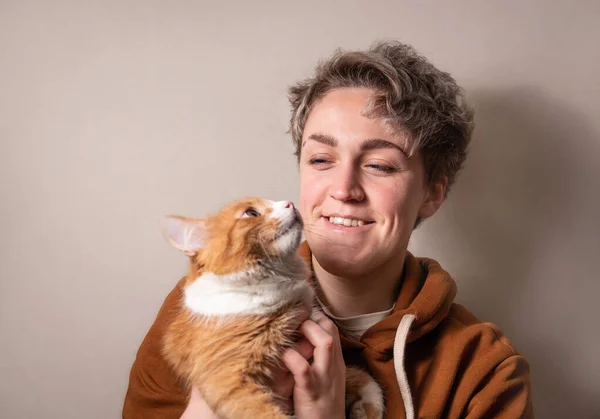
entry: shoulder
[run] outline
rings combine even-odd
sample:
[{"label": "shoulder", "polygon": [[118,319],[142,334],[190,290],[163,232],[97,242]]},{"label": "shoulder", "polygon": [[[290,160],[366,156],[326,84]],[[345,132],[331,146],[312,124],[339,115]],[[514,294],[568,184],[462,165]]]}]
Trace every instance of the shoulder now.
[{"label": "shoulder", "polygon": [[529,363],[497,325],[491,322],[482,321],[460,304],[453,303],[445,320],[440,323],[434,334],[433,356],[446,365],[452,365],[458,371],[464,371],[464,377],[469,387],[478,386],[496,376],[504,376],[523,381],[529,381]]},{"label": "shoulder", "polygon": [[479,346],[494,348],[500,353],[503,353],[507,357],[519,354],[515,346],[495,323],[483,321],[478,318],[461,304],[453,303],[445,320],[441,325],[445,332],[463,340],[475,343]]},{"label": "shoulder", "polygon": [[469,416],[474,418],[495,417],[509,418],[514,417],[533,418],[533,412],[531,392],[530,367],[526,359],[496,324],[482,321],[460,304],[453,304],[445,321],[441,324],[442,330],[441,336],[449,336],[458,350],[459,355],[458,370],[464,371],[456,390],[467,394]]},{"label": "shoulder", "polygon": [[469,417],[477,418],[492,417],[532,417],[531,389],[529,364],[496,324],[482,321],[460,304],[453,303],[447,316],[431,334],[431,338],[423,337],[423,349],[431,349],[432,364],[444,367],[436,369],[445,375],[451,372],[456,400],[461,400],[465,403],[460,405],[458,410],[469,412]]},{"label": "shoulder", "polygon": [[169,293],[164,300],[151,326],[147,332],[137,352],[134,364],[134,368],[153,369],[159,364],[163,364],[162,353],[162,339],[167,329],[181,310],[181,304],[183,293],[183,289],[186,279],[183,277]]},{"label": "shoulder", "polygon": [[126,419],[144,417],[180,417],[187,402],[187,396],[181,383],[170,366],[162,355],[162,339],[166,329],[176,316],[179,311],[185,278],[182,278],[170,292],[165,299],[153,323],[148,331],[139,348],[129,374],[129,382],[124,401],[122,417]]}]

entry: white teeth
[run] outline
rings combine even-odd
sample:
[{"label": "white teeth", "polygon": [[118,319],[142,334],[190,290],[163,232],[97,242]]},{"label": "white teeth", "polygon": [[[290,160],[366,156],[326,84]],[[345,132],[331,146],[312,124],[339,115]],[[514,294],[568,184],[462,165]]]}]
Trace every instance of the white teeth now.
[{"label": "white teeth", "polygon": [[357,226],[362,226],[366,223],[365,222],[361,220],[352,219],[339,217],[329,217],[329,222],[333,224],[340,225],[356,227]]}]

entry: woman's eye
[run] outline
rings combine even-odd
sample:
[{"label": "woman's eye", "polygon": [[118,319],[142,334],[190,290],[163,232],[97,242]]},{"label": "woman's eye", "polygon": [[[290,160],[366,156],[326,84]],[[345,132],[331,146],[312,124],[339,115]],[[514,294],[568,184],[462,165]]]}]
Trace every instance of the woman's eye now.
[{"label": "woman's eye", "polygon": [[309,160],[309,164],[312,165],[322,165],[328,163],[328,160],[327,160],[323,158],[313,158]]},{"label": "woman's eye", "polygon": [[259,217],[260,215],[260,214],[255,208],[249,207],[251,208],[246,209],[242,216],[242,217],[246,218],[247,217]]},{"label": "woman's eye", "polygon": [[378,164],[369,164],[368,167],[372,168],[378,171],[385,173],[391,173],[396,171],[396,168],[390,166]]}]

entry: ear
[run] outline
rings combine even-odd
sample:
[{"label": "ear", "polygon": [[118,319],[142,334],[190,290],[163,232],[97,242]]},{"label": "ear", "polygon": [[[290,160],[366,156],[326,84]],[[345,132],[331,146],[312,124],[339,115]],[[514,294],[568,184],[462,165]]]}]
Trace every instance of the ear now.
[{"label": "ear", "polygon": [[197,254],[205,245],[208,238],[208,233],[205,224],[202,220],[193,219],[177,216],[165,216],[158,221],[163,235],[169,243],[189,256]]},{"label": "ear", "polygon": [[419,210],[418,218],[424,219],[428,218],[434,215],[438,210],[444,202],[448,181],[447,177],[444,176],[442,179],[430,184],[428,187],[425,198]]}]

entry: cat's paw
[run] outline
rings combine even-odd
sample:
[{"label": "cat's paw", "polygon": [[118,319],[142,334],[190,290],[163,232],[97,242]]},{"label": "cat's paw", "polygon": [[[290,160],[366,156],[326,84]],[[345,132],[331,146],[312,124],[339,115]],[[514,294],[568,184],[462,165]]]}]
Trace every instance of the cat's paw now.
[{"label": "cat's paw", "polygon": [[350,407],[348,414],[349,419],[382,419],[384,411],[384,404],[382,391],[379,385],[368,376],[364,376],[369,378],[368,379],[367,383],[360,388],[354,402]]},{"label": "cat's paw", "polygon": [[350,419],[382,419],[385,408],[383,393],[381,388],[368,373],[362,370],[354,367],[348,367],[346,373],[346,398],[347,414]]},{"label": "cat's paw", "polygon": [[383,410],[378,406],[374,404],[363,401],[359,401],[352,405],[348,413],[348,419],[383,419]]}]

